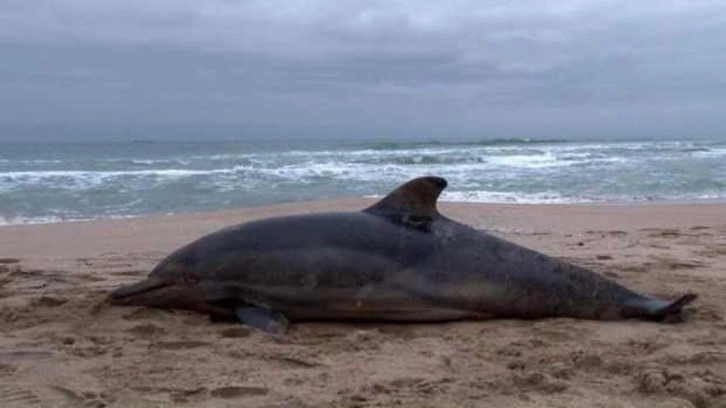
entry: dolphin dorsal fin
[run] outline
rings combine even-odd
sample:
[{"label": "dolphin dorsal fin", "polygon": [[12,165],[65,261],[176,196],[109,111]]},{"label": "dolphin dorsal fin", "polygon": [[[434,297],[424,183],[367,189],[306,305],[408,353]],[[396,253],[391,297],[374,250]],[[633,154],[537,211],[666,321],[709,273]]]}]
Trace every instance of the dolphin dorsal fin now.
[{"label": "dolphin dorsal fin", "polygon": [[382,199],[373,205],[363,210],[364,212],[379,215],[385,215],[397,213],[406,213],[417,216],[426,216],[430,217],[439,215],[436,205],[438,197],[448,184],[446,180],[439,177],[427,176],[413,179],[398,187]]}]

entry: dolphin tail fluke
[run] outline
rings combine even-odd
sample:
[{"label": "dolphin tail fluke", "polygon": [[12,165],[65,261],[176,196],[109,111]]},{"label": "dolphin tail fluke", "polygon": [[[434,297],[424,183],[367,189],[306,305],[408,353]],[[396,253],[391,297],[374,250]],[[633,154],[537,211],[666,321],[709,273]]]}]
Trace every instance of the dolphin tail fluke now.
[{"label": "dolphin tail fluke", "polygon": [[666,306],[659,309],[655,312],[655,315],[666,316],[680,313],[683,307],[689,304],[695,300],[698,296],[692,293],[690,293],[680,297],[676,300],[669,303]]},{"label": "dolphin tail fluke", "polygon": [[646,317],[653,320],[662,320],[672,316],[676,316],[679,315],[684,307],[692,302],[697,298],[696,294],[688,293],[673,301],[668,302],[657,300],[650,300],[646,306],[647,313]]},{"label": "dolphin tail fluke", "polygon": [[150,277],[142,281],[129,285],[118,288],[110,293],[108,299],[109,303],[117,305],[149,305],[149,293],[171,285],[172,283],[165,279],[157,277]]}]

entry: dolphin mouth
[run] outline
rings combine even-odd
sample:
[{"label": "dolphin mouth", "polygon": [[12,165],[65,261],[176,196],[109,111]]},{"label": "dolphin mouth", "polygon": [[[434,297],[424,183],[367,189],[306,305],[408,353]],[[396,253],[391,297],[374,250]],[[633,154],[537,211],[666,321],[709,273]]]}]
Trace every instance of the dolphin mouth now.
[{"label": "dolphin mouth", "polygon": [[149,292],[158,290],[172,285],[172,282],[152,277],[136,283],[118,288],[112,291],[109,295],[108,299],[109,303],[119,305],[125,305],[140,304],[144,301],[136,301],[141,297]]}]

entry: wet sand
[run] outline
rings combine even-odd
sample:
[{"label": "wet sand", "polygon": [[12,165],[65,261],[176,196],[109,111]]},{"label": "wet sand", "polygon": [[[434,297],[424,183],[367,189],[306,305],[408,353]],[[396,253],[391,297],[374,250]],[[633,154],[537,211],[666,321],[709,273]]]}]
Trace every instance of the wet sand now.
[{"label": "wet sand", "polygon": [[234,223],[274,215],[363,208],[370,200],[346,199],[210,213],[0,228],[0,407],[191,407],[318,406],[625,407],[726,407],[726,204],[568,205],[513,205],[441,204],[441,210],[448,216],[500,236],[590,268],[643,293],[672,298],[689,291],[700,295],[681,323],[665,324],[635,321],[604,322],[557,319],[533,321],[498,320],[439,324],[360,324],[308,323],[295,325],[286,336],[272,336],[232,324],[212,323],[204,316],[186,312],[105,306],[104,297],[114,287],[140,279],[171,250],[204,234]]}]

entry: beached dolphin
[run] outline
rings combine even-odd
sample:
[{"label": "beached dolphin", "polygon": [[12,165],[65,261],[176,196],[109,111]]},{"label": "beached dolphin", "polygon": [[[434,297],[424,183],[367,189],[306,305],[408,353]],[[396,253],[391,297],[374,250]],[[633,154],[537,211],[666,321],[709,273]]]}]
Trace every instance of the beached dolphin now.
[{"label": "beached dolphin", "polygon": [[436,209],[436,201],[448,182],[438,177],[421,177],[404,184],[370,207],[360,212],[323,213],[269,218],[226,228],[206,236],[175,251],[155,267],[146,280],[113,291],[109,299],[112,304],[188,309],[208,313],[214,317],[235,318],[247,325],[271,331],[283,331],[289,321],[321,319],[403,321],[436,321],[498,317],[530,319],[558,316],[602,320],[633,318],[659,320],[678,313],[697,296],[687,294],[671,302],[640,295],[591,271],[493,236],[442,216]]}]

